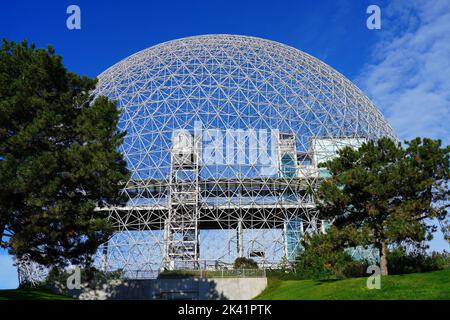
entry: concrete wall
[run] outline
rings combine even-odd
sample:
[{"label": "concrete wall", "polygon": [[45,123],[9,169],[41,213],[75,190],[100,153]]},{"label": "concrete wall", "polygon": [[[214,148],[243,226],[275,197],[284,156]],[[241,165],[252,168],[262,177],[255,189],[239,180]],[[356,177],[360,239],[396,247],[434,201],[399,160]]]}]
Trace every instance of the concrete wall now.
[{"label": "concrete wall", "polygon": [[56,284],[50,288],[56,292],[69,295],[84,300],[103,300],[107,299],[118,300],[127,300],[131,299],[136,300],[161,299],[165,300],[169,299],[204,300],[248,300],[253,298],[263,291],[267,285],[267,278],[174,278],[170,279],[123,280],[113,280],[106,282],[91,283],[89,286],[87,283],[81,284],[80,289],[76,289],[68,290],[65,285]]},{"label": "concrete wall", "polygon": [[214,281],[215,289],[219,294],[227,299],[232,300],[249,300],[255,297],[259,294],[266,288],[267,284],[267,278],[214,278],[209,280]]}]

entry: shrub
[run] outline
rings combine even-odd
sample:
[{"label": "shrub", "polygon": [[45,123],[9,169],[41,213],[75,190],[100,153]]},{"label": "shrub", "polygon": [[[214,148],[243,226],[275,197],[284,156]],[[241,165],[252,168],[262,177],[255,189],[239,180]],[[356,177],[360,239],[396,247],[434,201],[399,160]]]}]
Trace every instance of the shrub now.
[{"label": "shrub", "polygon": [[[117,279],[123,279],[123,271],[119,269],[115,271],[107,272],[102,271],[95,268],[80,268],[80,282],[100,282]],[[51,269],[51,270],[47,276],[45,283],[47,284],[60,283],[66,283],[68,277],[72,275],[74,271],[66,270]]]},{"label": "shrub", "polygon": [[440,270],[450,267],[450,254],[445,251],[441,253],[435,252],[428,254],[421,250],[417,250],[409,252],[406,252],[403,248],[399,247],[388,252],[387,258],[388,260],[388,270],[390,274],[400,274],[413,273],[426,272]]},{"label": "shrub", "polygon": [[252,259],[244,257],[239,257],[235,259],[234,264],[234,269],[258,269],[258,266],[256,262]]},{"label": "shrub", "polygon": [[365,260],[353,260],[346,262],[343,266],[342,273],[344,277],[348,278],[361,277],[367,276],[367,269],[369,265],[369,263]]},{"label": "shrub", "polygon": [[299,254],[295,263],[295,268],[297,277],[311,279],[340,279],[350,277],[359,277],[364,276],[368,265],[368,261],[357,261],[353,260],[350,254],[344,250],[345,246],[344,241],[339,241],[338,237],[339,235],[335,229],[330,229],[328,234],[318,234],[307,236],[302,242],[303,249]]},{"label": "shrub", "polygon": [[348,277],[357,277],[361,276],[365,273],[367,266],[367,262],[363,261],[354,261],[349,254],[342,250],[333,252],[322,253],[316,252],[312,249],[308,249],[300,254],[296,263],[296,272],[299,277],[309,279],[340,279]]}]

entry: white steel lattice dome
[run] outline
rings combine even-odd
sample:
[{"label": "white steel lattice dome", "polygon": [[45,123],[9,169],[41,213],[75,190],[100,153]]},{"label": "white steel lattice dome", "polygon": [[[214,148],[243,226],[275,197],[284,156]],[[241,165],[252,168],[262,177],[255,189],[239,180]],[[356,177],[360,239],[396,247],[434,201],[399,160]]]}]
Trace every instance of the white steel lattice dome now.
[{"label": "white steel lattice dome", "polygon": [[317,220],[313,196],[305,192],[308,186],[314,186],[328,174],[316,165],[335,155],[336,150],[345,145],[357,146],[363,141],[384,136],[395,137],[393,131],[380,112],[358,88],[342,75],[321,61],[294,48],[272,41],[246,36],[224,35],[207,35],[180,39],[160,44],[139,52],[114,65],[100,75],[96,93],[117,101],[122,113],[118,129],[128,131],[121,149],[133,175],[123,191],[130,197],[126,207],[108,208],[118,231],[103,250],[102,267],[110,270],[121,268],[130,271],[143,272],[169,268],[205,267],[230,263],[238,256],[248,256],[263,264],[277,264],[284,256],[290,260],[298,249],[298,241],[303,232],[323,230],[325,223]]}]

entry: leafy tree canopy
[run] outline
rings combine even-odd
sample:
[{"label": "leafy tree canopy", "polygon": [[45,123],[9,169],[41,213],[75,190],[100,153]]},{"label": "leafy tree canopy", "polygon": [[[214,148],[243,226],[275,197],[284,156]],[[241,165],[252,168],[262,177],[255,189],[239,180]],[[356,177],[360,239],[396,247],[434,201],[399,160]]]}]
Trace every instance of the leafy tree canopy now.
[{"label": "leafy tree canopy", "polygon": [[125,133],[116,131],[120,113],[115,104],[104,97],[93,98],[91,94],[96,84],[96,80],[70,72],[62,65],[62,59],[52,48],[38,49],[26,42],[16,43],[3,40],[0,52],[0,219],[1,245],[17,256],[28,255],[32,260],[45,265],[60,265],[68,261],[75,263],[89,263],[91,254],[95,252],[96,248],[109,237],[111,230],[106,211],[94,211],[94,207],[109,204],[118,204],[124,200],[120,194],[120,183],[127,180],[129,175],[126,164],[118,150]]}]

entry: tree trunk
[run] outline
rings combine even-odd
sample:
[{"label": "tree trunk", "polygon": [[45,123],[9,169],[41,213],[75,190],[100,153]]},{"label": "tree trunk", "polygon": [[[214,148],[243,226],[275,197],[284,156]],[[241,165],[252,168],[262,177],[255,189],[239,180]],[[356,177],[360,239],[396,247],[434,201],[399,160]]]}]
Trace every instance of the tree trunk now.
[{"label": "tree trunk", "polygon": [[387,255],[387,246],[385,242],[383,241],[382,240],[379,247],[380,253],[380,267],[381,275],[383,276],[387,276],[388,274]]}]

